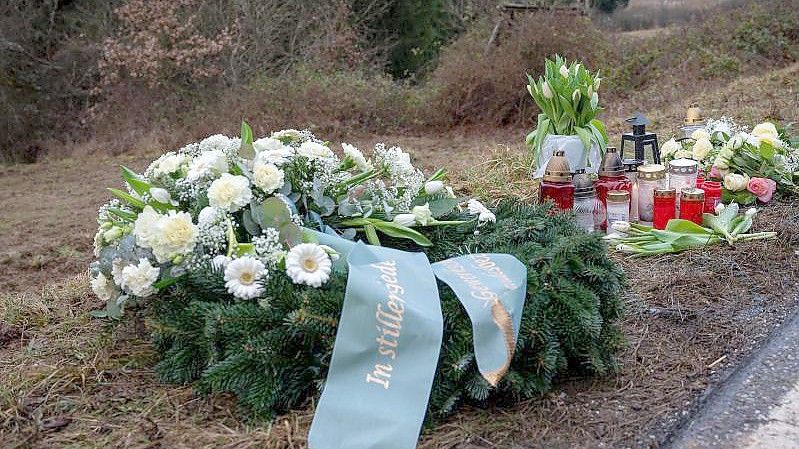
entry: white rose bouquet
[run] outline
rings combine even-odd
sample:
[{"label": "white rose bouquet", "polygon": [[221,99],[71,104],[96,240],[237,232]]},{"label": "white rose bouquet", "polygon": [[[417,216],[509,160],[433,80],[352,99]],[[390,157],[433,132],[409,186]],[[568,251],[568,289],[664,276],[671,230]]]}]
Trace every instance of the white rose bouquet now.
[{"label": "white rose bouquet", "polygon": [[[188,276],[219,279],[229,296],[239,300],[264,299],[268,279],[284,275],[295,284],[320,288],[329,279],[333,260],[339,256],[331,248],[316,243],[305,228],[353,239],[359,231],[370,243],[378,245],[382,235],[424,246],[433,244],[422,231],[424,227],[474,223],[475,227],[496,220],[489,210],[457,198],[444,182],[445,172],[441,169],[428,178],[412,164],[408,152],[378,143],[369,159],[354,146],[342,143],[343,159],[326,143],[307,131],[283,130],[253,141],[251,128],[244,124],[240,138],[215,135],[159,157],[141,175],[122,166],[127,189],[108,189],[116,198],[102,207],[98,215],[99,228],[94,240],[97,261],[90,266],[92,288],[107,307],[97,315],[119,317],[125,302],[147,298]],[[442,219],[455,213],[457,220]]]}]

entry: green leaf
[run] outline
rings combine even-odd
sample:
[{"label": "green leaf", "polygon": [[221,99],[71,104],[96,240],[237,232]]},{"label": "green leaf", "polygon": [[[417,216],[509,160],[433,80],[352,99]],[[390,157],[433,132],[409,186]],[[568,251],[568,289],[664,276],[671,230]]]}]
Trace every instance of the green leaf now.
[{"label": "green leaf", "polygon": [[108,212],[120,218],[125,221],[133,222],[137,219],[137,214],[132,212],[122,210],[118,208],[108,207]]},{"label": "green leaf", "polygon": [[147,193],[148,193],[151,187],[149,183],[143,181],[139,175],[125,166],[120,166],[122,175],[125,181],[131,188],[134,191],[140,196],[142,196]]},{"label": "green leaf", "polygon": [[253,145],[253,135],[251,127],[247,123],[246,121],[243,121],[241,127],[241,142],[239,150],[239,156],[245,159],[253,159],[255,156],[255,151]]},{"label": "green leaf", "polygon": [[424,235],[410,228],[390,222],[374,220],[373,225],[376,229],[383,233],[392,237],[412,240],[418,245],[426,247],[432,246],[432,242]]},{"label": "green leaf", "polygon": [[366,224],[364,227],[364,231],[368,242],[373,245],[377,246],[381,246],[381,244],[374,225]]},{"label": "green leaf", "polygon": [[115,196],[121,200],[126,202],[132,207],[136,209],[141,210],[145,207],[145,203],[139,199],[134,197],[128,193],[114,188],[108,188],[109,191]]},{"label": "green leaf", "polygon": [[456,198],[442,198],[438,199],[432,200],[428,203],[431,212],[434,218],[438,218],[448,214],[454,210],[457,206],[459,204],[459,200]]},{"label": "green leaf", "polygon": [[708,229],[703,227],[691,221],[682,219],[671,219],[667,224],[665,230],[667,231],[679,233],[700,234],[708,235],[713,232]]}]

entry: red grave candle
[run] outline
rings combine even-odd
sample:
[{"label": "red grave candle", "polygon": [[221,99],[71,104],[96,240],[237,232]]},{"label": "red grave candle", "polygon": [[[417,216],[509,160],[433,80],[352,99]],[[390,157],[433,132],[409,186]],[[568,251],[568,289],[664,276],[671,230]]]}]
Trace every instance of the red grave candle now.
[{"label": "red grave candle", "polygon": [[676,190],[672,188],[654,189],[653,220],[653,228],[664,230],[669,220],[674,219],[676,214]]},{"label": "red grave candle", "polygon": [[571,176],[568,161],[565,157],[565,152],[557,150],[547,164],[544,176],[539,187],[539,199],[541,203],[547,200],[552,200],[557,208],[563,211],[571,210],[574,203],[574,196],[575,188]]},{"label": "red grave candle", "polygon": [[680,218],[683,219],[688,220],[700,225],[702,224],[702,215],[704,211],[705,203],[705,197],[704,190],[696,188],[683,188],[682,191],[680,203]]},{"label": "red grave candle", "polygon": [[716,206],[721,202],[722,190],[721,182],[708,180],[703,183],[702,188],[705,192],[704,212],[714,214]]}]

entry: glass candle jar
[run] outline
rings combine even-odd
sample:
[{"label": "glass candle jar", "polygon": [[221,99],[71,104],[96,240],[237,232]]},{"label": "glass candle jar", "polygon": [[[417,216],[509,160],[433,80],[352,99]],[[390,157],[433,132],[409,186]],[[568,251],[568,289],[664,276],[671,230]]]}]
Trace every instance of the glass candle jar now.
[{"label": "glass candle jar", "polygon": [[653,227],[657,229],[665,229],[668,221],[676,217],[676,190],[671,188],[656,188],[653,193]]},{"label": "glass candle jar", "polygon": [[580,227],[590,232],[599,229],[600,225],[606,220],[606,213],[604,205],[597,199],[592,180],[582,170],[574,175],[573,181],[575,188],[573,211]]},{"label": "glass candle jar", "polygon": [[679,215],[680,219],[688,220],[700,225],[702,224],[702,216],[705,205],[705,195],[704,190],[696,188],[689,188],[682,188]]},{"label": "glass candle jar", "polygon": [[704,212],[707,213],[715,214],[715,207],[721,202],[722,190],[721,182],[708,180],[703,183],[702,189],[705,191],[705,201]]},{"label": "glass candle jar", "polygon": [[654,190],[659,189],[668,188],[665,166],[658,164],[647,164],[638,168],[638,208],[639,220],[644,224],[649,225],[653,222],[654,204]]},{"label": "glass candle jar", "polygon": [[539,197],[540,203],[551,199],[555,204],[556,208],[562,211],[572,210],[574,198],[574,187],[571,177],[569,164],[564,151],[556,151],[547,164],[546,169],[539,188]]},{"label": "glass candle jar", "polygon": [[633,159],[624,159],[623,164],[625,168],[625,177],[630,180],[632,185],[630,201],[630,222],[639,222],[639,198],[638,171],[639,167],[644,164],[644,161]]},{"label": "glass candle jar", "polygon": [[612,223],[619,221],[629,221],[630,193],[625,190],[614,190],[607,193],[607,233],[612,233]]},{"label": "glass candle jar", "polygon": [[[607,152],[599,169],[598,175],[598,179],[595,184],[597,197],[607,209],[607,196],[610,191],[626,191],[629,197],[632,193],[632,182],[624,175],[624,166],[620,157],[615,147],[608,147]],[[607,230],[607,220],[601,224],[600,229]]]},{"label": "glass candle jar", "polygon": [[[698,165],[696,161],[688,159],[676,159],[669,162],[669,187],[674,188],[677,192],[681,192],[683,188],[695,188],[696,184],[698,169]],[[676,199],[676,204],[678,215],[679,213],[681,197],[678,195]]]}]

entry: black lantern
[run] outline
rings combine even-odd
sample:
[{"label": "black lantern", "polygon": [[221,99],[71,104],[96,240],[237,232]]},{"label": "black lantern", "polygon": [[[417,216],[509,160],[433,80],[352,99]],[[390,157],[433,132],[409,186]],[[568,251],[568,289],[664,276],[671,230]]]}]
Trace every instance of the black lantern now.
[{"label": "black lantern", "polygon": [[623,133],[621,147],[621,155],[624,159],[624,150],[626,141],[630,141],[634,143],[635,159],[641,161],[645,161],[645,150],[646,146],[651,146],[652,151],[653,163],[660,164],[660,153],[658,147],[657,136],[655,133],[647,132],[645,126],[651,122],[640,113],[636,113],[634,116],[625,120],[628,124],[632,125],[632,132]]}]

